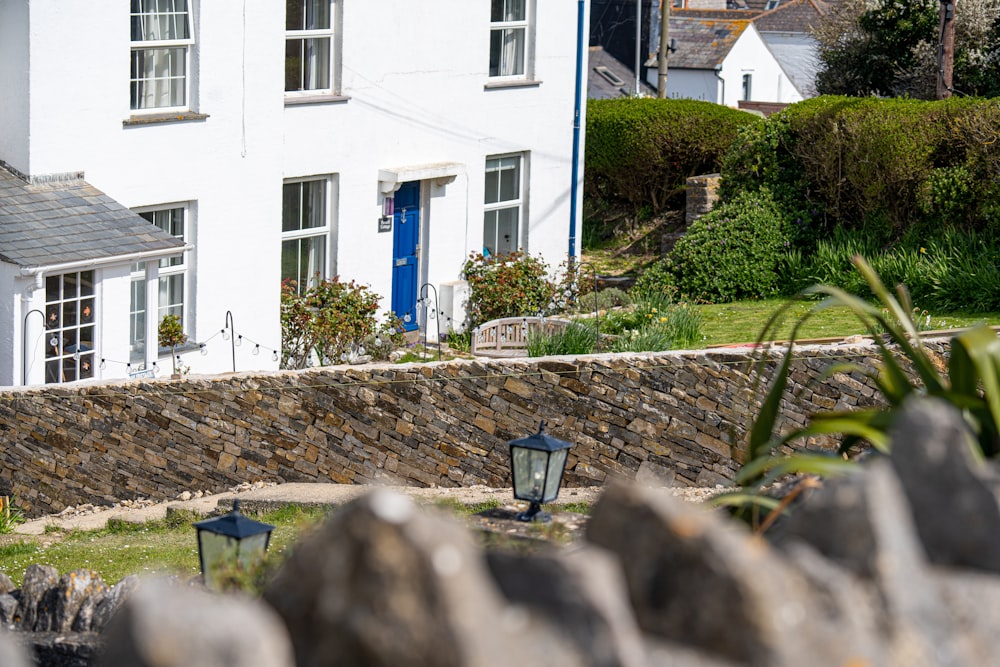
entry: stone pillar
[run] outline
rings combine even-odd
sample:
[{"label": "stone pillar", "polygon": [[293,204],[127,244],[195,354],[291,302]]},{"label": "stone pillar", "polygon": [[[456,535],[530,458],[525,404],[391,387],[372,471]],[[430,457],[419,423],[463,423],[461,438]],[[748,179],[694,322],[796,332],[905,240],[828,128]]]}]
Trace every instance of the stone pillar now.
[{"label": "stone pillar", "polygon": [[718,173],[689,177],[686,181],[686,224],[689,224],[703,215],[711,211],[718,197],[718,188],[722,178]]}]

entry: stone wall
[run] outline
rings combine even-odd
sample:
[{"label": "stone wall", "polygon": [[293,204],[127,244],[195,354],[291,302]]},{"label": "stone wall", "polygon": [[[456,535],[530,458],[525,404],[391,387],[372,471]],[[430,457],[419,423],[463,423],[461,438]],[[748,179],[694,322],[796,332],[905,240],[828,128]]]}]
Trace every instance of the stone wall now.
[{"label": "stone wall", "polygon": [[[342,367],[297,371],[0,391],[0,492],[14,492],[16,503],[33,516],[60,511],[64,506],[140,497],[169,499],[186,490],[220,490],[252,480],[458,486],[509,485],[507,441],[536,431],[543,418],[551,434],[572,442],[565,484],[594,486],[612,477],[660,476],[682,485],[711,485],[731,480],[743,460],[745,435],[762,395],[750,370],[755,353],[745,348],[727,350]],[[796,398],[786,406],[791,425],[815,409],[871,404],[875,392],[858,377],[839,374],[813,386],[831,363],[848,359],[871,361],[873,346],[801,347],[790,375]]]}]

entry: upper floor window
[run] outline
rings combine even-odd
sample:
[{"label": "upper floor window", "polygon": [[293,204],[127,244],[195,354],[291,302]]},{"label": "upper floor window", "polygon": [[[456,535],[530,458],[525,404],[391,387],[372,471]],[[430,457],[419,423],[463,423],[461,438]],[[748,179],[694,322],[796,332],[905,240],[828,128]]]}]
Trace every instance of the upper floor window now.
[{"label": "upper floor window", "polygon": [[528,75],[530,27],[529,22],[529,0],[491,0],[490,49],[490,77],[517,77],[524,78]]},{"label": "upper floor window", "polygon": [[283,187],[283,197],[281,265],[281,277],[283,281],[288,280],[293,281],[299,293],[316,284],[318,280],[328,278],[328,251],[332,226],[330,222],[330,178],[322,178],[313,180],[301,180],[286,182]]},{"label": "upper floor window", "polygon": [[188,0],[131,0],[131,110],[160,109],[186,109],[189,103],[189,77],[191,49],[194,43]]},{"label": "upper floor window", "polygon": [[523,159],[521,155],[493,157],[487,158],[485,177],[484,252],[495,255],[515,252],[521,247],[519,236],[523,214],[523,172],[522,165]]},{"label": "upper floor window", "polygon": [[752,74],[748,73],[744,73],[742,76],[742,100],[748,101],[752,99]]},{"label": "upper floor window", "polygon": [[45,383],[62,383],[94,377],[95,337],[96,332],[95,315],[96,304],[95,289],[95,271],[90,270],[45,276],[46,353],[45,372]]},{"label": "upper floor window", "polygon": [[336,93],[335,71],[333,66],[335,53],[335,4],[330,0],[286,0],[286,44],[285,67],[285,92]]}]

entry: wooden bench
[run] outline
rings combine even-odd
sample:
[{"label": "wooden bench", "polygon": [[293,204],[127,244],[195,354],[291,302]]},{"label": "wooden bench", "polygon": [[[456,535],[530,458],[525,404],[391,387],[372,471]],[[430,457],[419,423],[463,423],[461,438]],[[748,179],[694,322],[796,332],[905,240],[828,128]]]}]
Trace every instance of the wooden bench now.
[{"label": "wooden bench", "polygon": [[492,357],[510,357],[527,356],[527,340],[529,335],[538,333],[549,334],[561,332],[570,322],[566,319],[538,317],[511,317],[492,320],[482,324],[473,330],[471,340],[471,351],[473,355]]}]

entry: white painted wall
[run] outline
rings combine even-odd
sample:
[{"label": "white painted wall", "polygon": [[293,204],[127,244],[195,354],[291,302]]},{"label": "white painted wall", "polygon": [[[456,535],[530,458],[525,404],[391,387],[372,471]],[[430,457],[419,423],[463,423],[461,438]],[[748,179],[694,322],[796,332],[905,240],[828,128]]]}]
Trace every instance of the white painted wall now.
[{"label": "white painted wall", "polygon": [[[0,117],[15,129],[13,140],[0,135],[0,160],[30,166],[31,175],[84,171],[88,181],[129,208],[190,201],[193,287],[188,325],[197,341],[207,342],[209,355],[184,355],[194,373],[230,370],[229,344],[218,335],[230,310],[237,332],[269,349],[280,347],[279,306],[281,197],[283,179],[316,175],[337,176],[335,267],[342,278],[366,283],[383,296],[382,308],[390,307],[392,234],[378,234],[380,169],[446,162],[462,165],[453,183],[441,186],[426,182],[421,193],[427,234],[422,240],[421,275],[433,284],[455,280],[468,253],[482,248],[484,165],[487,155],[520,151],[530,155],[526,246],[554,267],[564,260],[568,248],[577,0],[536,0],[535,86],[488,90],[489,1],[441,0],[431,5],[400,0],[378,2],[343,0],[342,92],[346,102],[288,106],[284,102],[284,5],[280,3],[194,1],[197,43],[192,71],[194,110],[209,115],[208,120],[122,127],[129,116],[129,20],[127,4],[66,0],[31,0],[30,53],[18,36],[27,11],[27,0],[0,0],[0,82],[9,82],[17,72],[29,72],[30,130],[24,128],[25,105],[0,105]],[[101,354],[110,360],[127,360],[128,299],[108,277]],[[277,368],[269,352],[254,356],[247,345],[237,349],[238,370]],[[105,378],[125,375],[121,364],[108,363]],[[0,366],[0,384],[12,379]]]},{"label": "white painted wall", "polygon": [[28,71],[29,18],[28,0],[0,0],[0,51],[3,55],[0,59],[0,159],[21,172],[28,173],[29,100]]}]

